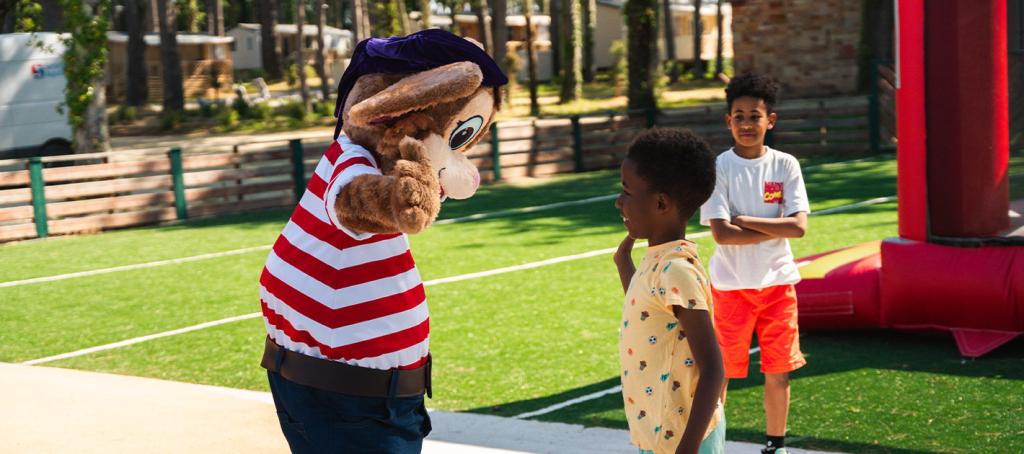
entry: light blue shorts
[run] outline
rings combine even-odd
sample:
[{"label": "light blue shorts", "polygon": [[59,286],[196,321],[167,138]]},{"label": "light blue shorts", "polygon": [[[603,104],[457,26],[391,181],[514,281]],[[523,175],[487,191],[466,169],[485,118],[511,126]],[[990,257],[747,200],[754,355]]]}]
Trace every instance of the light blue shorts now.
[{"label": "light blue shorts", "polygon": [[[723,410],[721,421],[715,428],[702,442],[699,449],[699,454],[724,454],[725,450],[725,441],[726,423]],[[639,449],[639,454],[654,454],[654,450],[647,450]]]}]

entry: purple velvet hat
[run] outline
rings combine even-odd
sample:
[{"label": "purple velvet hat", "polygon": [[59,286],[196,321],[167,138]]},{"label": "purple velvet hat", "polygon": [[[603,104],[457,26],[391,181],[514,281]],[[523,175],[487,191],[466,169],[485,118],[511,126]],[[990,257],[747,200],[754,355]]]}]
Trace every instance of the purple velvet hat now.
[{"label": "purple velvet hat", "polygon": [[469,61],[477,64],[481,69],[483,76],[482,86],[499,86],[507,83],[508,79],[495,61],[485,52],[470,41],[440,29],[427,29],[407,36],[383,38],[369,38],[359,43],[354,50],[350,63],[339,82],[335,112],[335,116],[338,120],[335,137],[341,132],[341,113],[348,95],[358,78],[366,74],[381,73],[402,74],[422,71],[461,61]]}]

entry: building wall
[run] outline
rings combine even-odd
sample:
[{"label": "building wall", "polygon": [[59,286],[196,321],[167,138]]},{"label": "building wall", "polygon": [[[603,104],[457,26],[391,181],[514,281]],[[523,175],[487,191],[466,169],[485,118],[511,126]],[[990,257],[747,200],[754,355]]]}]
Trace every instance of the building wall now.
[{"label": "building wall", "polygon": [[[674,12],[676,59],[684,61],[692,61],[694,57],[693,52],[693,12]],[[704,14],[701,19],[702,27],[701,58],[706,61],[712,61],[716,58],[718,33],[716,16]],[[731,14],[728,13],[728,9],[724,7],[723,16],[723,58],[733,58],[733,51],[731,25]],[[663,59],[666,53],[663,44],[658,49]],[[663,26],[659,31],[661,43],[664,43]]]},{"label": "building wall", "polygon": [[611,52],[612,43],[617,40],[625,40],[625,25],[621,8],[614,7],[598,3],[596,11],[595,36],[594,55],[595,63],[598,68],[606,68],[611,67],[614,63],[614,58]]},{"label": "building wall", "polygon": [[861,29],[861,1],[841,0],[747,0],[733,3],[732,18],[734,61],[737,72],[754,71],[769,74],[777,79],[782,87],[781,97],[808,97],[850,94],[857,91],[858,62],[857,58]]},{"label": "building wall", "polygon": [[227,35],[235,38],[234,47],[232,51],[232,57],[235,69],[253,69],[262,67],[262,59],[260,43],[261,38],[259,32],[238,27],[228,31]]}]

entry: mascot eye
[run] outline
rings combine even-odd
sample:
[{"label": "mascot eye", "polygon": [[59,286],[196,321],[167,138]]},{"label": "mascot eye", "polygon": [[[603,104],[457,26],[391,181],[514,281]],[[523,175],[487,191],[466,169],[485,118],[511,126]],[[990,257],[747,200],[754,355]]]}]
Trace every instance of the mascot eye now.
[{"label": "mascot eye", "polygon": [[467,120],[458,122],[456,127],[449,139],[449,146],[453,151],[462,147],[471,141],[479,132],[483,124],[483,120],[481,116],[473,116]]}]

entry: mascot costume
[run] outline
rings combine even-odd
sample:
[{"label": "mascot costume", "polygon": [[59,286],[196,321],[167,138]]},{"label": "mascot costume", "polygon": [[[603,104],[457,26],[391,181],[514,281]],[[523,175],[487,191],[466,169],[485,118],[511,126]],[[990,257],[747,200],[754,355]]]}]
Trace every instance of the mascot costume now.
[{"label": "mascot costume", "polygon": [[431,425],[423,401],[431,392],[431,363],[428,345],[429,319],[423,285],[410,252],[406,235],[420,232],[433,222],[445,197],[460,199],[472,197],[481,182],[478,171],[464,155],[484,134],[500,105],[499,88],[508,80],[493,59],[471,41],[432,28],[409,36],[365,40],[358,44],[338,87],[336,138],[318,164],[299,203],[273,247],[260,279],[260,299],[268,335],[261,365],[266,368],[281,427],[293,452],[419,452]]}]

